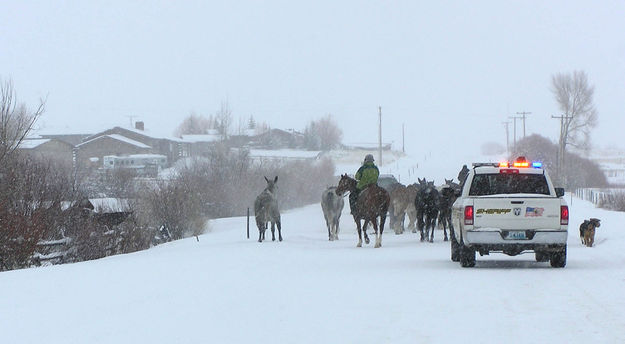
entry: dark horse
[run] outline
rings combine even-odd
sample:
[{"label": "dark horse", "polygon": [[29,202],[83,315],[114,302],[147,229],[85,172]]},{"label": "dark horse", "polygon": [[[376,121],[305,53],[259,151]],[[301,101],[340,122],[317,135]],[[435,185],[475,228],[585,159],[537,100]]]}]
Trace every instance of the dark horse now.
[{"label": "dark horse", "polygon": [[[381,247],[381,240],[388,209],[390,202],[390,198],[388,192],[377,184],[369,186],[360,192],[355,206],[352,210],[352,214],[356,223],[359,237],[357,247],[362,247],[362,232],[364,232],[365,241],[367,244],[370,242],[365,230],[370,221],[373,225],[376,236],[376,248]],[[342,197],[345,192],[356,192],[357,181],[346,174],[342,175],[335,193]],[[360,220],[364,220],[364,224],[361,228]],[[378,233],[378,217],[380,218]]]},{"label": "dark horse", "polygon": [[440,192],[439,205],[439,213],[438,226],[443,228],[444,234],[444,241],[448,241],[447,228],[449,228],[450,234],[453,235],[452,230],[453,230],[451,218],[452,208],[453,204],[456,200],[455,191],[460,189],[459,184],[453,182],[453,178],[452,180],[445,179],[445,184],[441,188]]},{"label": "dark horse", "polygon": [[266,232],[268,222],[271,222],[272,241],[275,241],[275,226],[277,225],[279,237],[279,241],[283,240],[281,233],[281,227],[280,214],[277,201],[275,194],[275,183],[277,183],[278,177],[277,175],[274,180],[270,180],[265,177],[267,184],[266,188],[263,191],[256,199],[254,205],[256,223],[259,230],[259,237],[258,241],[261,242],[265,239],[265,230]]},{"label": "dark horse", "polygon": [[434,186],[434,182],[426,182],[425,178],[423,180],[419,179],[420,188],[415,199],[415,207],[417,210],[418,225],[421,237],[419,240],[433,242],[434,232],[439,209],[439,192]]}]

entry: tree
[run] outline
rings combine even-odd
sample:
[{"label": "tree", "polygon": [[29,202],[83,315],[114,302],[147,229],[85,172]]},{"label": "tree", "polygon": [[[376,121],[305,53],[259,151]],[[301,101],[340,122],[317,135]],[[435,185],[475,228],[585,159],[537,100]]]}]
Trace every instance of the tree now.
[{"label": "tree", "polygon": [[330,150],[340,145],[342,138],[342,132],[332,115],[329,114],[318,120],[311,121],[304,131],[305,139],[307,148],[312,149]]},{"label": "tree", "polygon": [[221,104],[220,109],[215,116],[216,128],[221,135],[224,140],[228,137],[231,124],[232,124],[232,114],[231,110],[227,101],[223,101]]},{"label": "tree", "polygon": [[[558,186],[564,186],[566,181],[568,187],[574,188],[579,187],[606,187],[608,183],[605,175],[601,170],[598,164],[575,154],[566,152],[566,164],[562,169],[562,175],[552,175],[553,182]],[[511,153],[510,159],[512,160],[519,156],[523,156],[532,161],[540,161],[545,169],[549,172],[553,171],[558,168],[559,146],[555,144],[548,139],[537,134],[533,134],[524,138],[517,142]]]},{"label": "tree", "polygon": [[252,130],[256,128],[256,122],[251,114],[250,117],[248,121],[248,125],[247,129],[252,129]]},{"label": "tree", "polygon": [[183,135],[203,135],[208,134],[208,130],[212,128],[212,118],[207,118],[203,116],[192,113],[187,117],[183,121],[177,128],[174,133],[175,136],[180,137]]},{"label": "tree", "polygon": [[2,164],[5,158],[12,154],[31,131],[35,123],[44,112],[45,102],[42,98],[39,104],[35,111],[29,110],[24,103],[18,104],[16,97],[16,93],[11,80],[4,82],[0,81],[0,164]]},{"label": "tree", "polygon": [[590,131],[597,125],[597,111],[593,102],[594,86],[589,85],[587,74],[583,71],[575,71],[572,73],[565,74],[559,73],[552,76],[552,90],[562,114],[559,118],[561,119],[561,128],[559,140],[559,167],[565,166],[566,149],[568,145],[581,149],[590,149]]}]

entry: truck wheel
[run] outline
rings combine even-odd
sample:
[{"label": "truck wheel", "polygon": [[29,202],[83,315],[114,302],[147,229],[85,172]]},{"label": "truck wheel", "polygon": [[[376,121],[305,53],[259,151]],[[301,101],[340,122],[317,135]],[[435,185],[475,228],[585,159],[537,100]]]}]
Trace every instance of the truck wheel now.
[{"label": "truck wheel", "polygon": [[452,229],[450,235],[451,241],[451,260],[454,262],[458,262],[460,259],[460,249],[459,244],[457,241],[453,232],[453,230]]},{"label": "truck wheel", "polygon": [[460,263],[462,267],[474,267],[476,262],[475,254],[475,250],[474,250],[463,245],[461,245],[460,248]]},{"label": "truck wheel", "polygon": [[548,254],[546,253],[537,251],[536,253],[535,251],[535,260],[538,262],[546,262],[550,260],[550,258]]},{"label": "truck wheel", "polygon": [[561,268],[565,267],[566,263],[566,252],[567,250],[565,245],[562,250],[558,252],[553,253],[550,258],[550,265],[555,268]]}]

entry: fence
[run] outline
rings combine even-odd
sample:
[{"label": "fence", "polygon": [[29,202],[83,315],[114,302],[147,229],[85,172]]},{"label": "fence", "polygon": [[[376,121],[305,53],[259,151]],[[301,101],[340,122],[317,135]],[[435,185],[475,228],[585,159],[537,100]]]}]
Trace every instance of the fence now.
[{"label": "fence", "polygon": [[600,205],[613,204],[620,198],[622,198],[625,193],[625,188],[578,188],[575,192],[576,196],[584,200],[589,201],[596,205]]}]

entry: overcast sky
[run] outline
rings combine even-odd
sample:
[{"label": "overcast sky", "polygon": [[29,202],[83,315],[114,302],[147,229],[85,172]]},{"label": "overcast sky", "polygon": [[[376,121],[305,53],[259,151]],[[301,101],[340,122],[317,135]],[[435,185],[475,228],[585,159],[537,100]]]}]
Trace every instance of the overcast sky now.
[{"label": "overcast sky", "polygon": [[[272,127],[303,129],[309,121],[331,113],[343,129],[345,142],[377,142],[377,106],[383,106],[383,141],[392,141],[401,149],[401,125],[405,122],[407,151],[414,153],[475,146],[458,144],[464,140],[496,141],[505,145],[504,121],[519,111],[531,111],[526,123],[526,133],[538,133],[556,140],[560,122],[549,117],[560,113],[550,91],[550,77],[555,73],[584,70],[595,87],[595,103],[599,112],[599,123],[593,139],[596,144],[621,146],[625,121],[625,1],[499,1],[354,1],[131,1],[0,1],[0,77],[13,80],[19,99],[34,106],[39,97],[47,97],[47,109],[39,124],[45,132],[95,132],[117,125],[129,125],[131,115],[145,122],[146,129],[169,134],[191,112],[207,115],[217,112],[222,101],[227,101],[236,120],[253,115],[256,120],[268,122]],[[522,123],[517,121],[517,134],[522,135]]]}]

